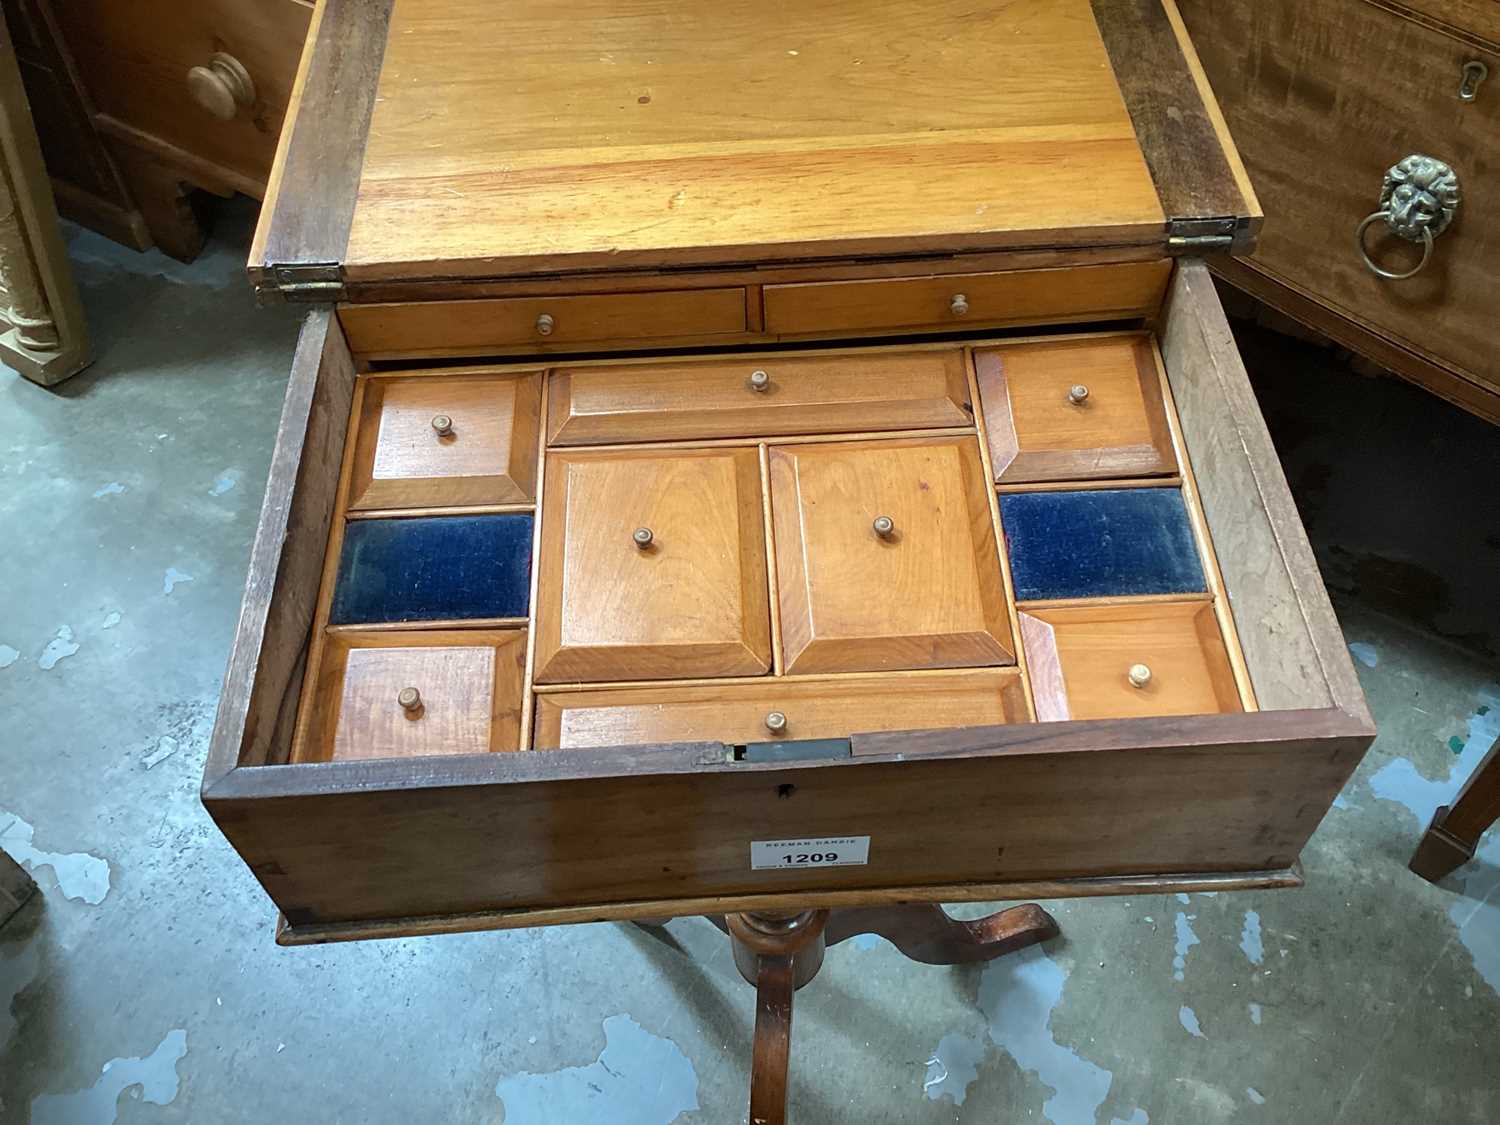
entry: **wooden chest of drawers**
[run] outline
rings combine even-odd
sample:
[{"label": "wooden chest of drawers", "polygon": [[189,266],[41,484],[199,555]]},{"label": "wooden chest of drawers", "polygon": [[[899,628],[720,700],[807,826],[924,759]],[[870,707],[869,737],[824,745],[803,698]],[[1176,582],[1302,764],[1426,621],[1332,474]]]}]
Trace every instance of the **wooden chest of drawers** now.
[{"label": "wooden chest of drawers", "polygon": [[[520,3],[499,17],[478,3],[362,5],[323,4],[250,270],[263,293],[339,303],[310,311],[296,358],[204,789],[204,802],[284,914],[283,941],[832,904],[1297,884],[1296,856],[1372,738],[1370,718],[1203,264],[1183,255],[1253,244],[1257,210],[1170,4],[1048,0],[1028,16],[947,4],[787,7],[775,36],[757,32],[762,16],[689,13],[650,0],[569,11]],[[869,837],[864,862],[765,869],[751,862],[754,842]],[[515,125],[508,134],[478,132],[458,108],[472,103]],[[965,78],[1004,45],[1010,73],[979,85]],[[564,81],[575,98],[563,116],[546,108]],[[940,43],[915,32],[947,20],[958,29]],[[477,92],[460,73],[509,76]]]}]

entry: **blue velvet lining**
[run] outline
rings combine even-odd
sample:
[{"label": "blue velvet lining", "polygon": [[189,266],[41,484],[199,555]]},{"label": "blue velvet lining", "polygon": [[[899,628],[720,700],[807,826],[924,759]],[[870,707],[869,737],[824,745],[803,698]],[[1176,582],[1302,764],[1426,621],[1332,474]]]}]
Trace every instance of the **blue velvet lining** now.
[{"label": "blue velvet lining", "polygon": [[1027,600],[1204,592],[1205,579],[1180,489],[1169,488],[1126,489],[1015,493],[1000,496],[1002,521],[1008,545],[1017,600]]},{"label": "blue velvet lining", "polygon": [[330,616],[331,625],[527,616],[529,600],[533,515],[519,514],[351,520],[346,528]]}]

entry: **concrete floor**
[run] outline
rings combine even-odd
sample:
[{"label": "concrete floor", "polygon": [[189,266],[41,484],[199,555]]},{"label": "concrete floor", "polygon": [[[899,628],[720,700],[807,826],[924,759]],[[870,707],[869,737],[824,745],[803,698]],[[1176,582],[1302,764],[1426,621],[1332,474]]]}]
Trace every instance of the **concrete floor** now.
[{"label": "concrete floor", "polygon": [[[73,231],[71,245],[101,358],[92,370],[50,393],[0,371],[0,839],[34,871],[44,893],[0,932],[0,1122],[113,1122],[602,1122],[632,1125],[743,1121],[752,1003],[717,932],[702,921],[673,921],[668,944],[632,927],[609,924],[293,950],[273,946],[271,905],[201,809],[196,794],[297,324],[292,310],[255,308],[239,272],[246,222],[237,215],[201,261],[187,268]],[[798,1001],[791,1103],[794,1122],[1327,1123],[1500,1121],[1500,839],[1442,888],[1412,877],[1403,866],[1432,808],[1452,793],[1500,727],[1500,688],[1492,662],[1347,599],[1338,607],[1382,734],[1305,854],[1306,890],[1054,903],[1065,937],[1045,948],[979,968],[920,968],[875,938],[839,947]],[[1368,392],[1420,404],[1391,412],[1494,443],[1494,434],[1399,384],[1368,383]]]}]

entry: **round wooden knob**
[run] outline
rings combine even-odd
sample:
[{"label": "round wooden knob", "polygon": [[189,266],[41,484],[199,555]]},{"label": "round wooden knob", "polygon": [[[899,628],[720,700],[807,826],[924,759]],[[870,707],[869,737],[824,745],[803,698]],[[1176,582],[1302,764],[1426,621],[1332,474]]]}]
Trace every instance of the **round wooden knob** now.
[{"label": "round wooden knob", "polygon": [[1152,670],[1146,665],[1137,663],[1130,666],[1128,673],[1128,679],[1132,686],[1139,689],[1147,686],[1152,681]]},{"label": "round wooden knob", "polygon": [[419,690],[414,686],[409,686],[404,688],[398,693],[397,702],[409,716],[415,716],[423,710],[423,703]]},{"label": "round wooden knob", "polygon": [[969,311],[969,305],[965,294],[959,293],[951,297],[950,306],[950,311],[955,316],[965,316]]},{"label": "round wooden knob", "polygon": [[1070,387],[1067,395],[1068,401],[1074,405],[1082,405],[1089,397],[1089,390],[1086,385],[1076,384]]},{"label": "round wooden knob", "polygon": [[787,726],[787,716],[781,711],[772,711],[766,715],[764,722],[768,731],[775,734],[783,733]]},{"label": "round wooden knob", "polygon": [[438,414],[433,417],[431,421],[431,425],[436,435],[440,437],[445,437],[452,436],[453,432],[453,422],[450,416],[443,414]]},{"label": "round wooden knob", "polygon": [[755,370],[750,375],[748,381],[748,385],[751,390],[758,392],[763,392],[769,389],[770,382],[770,378],[767,372],[763,370]]},{"label": "round wooden knob", "polygon": [[876,535],[883,539],[888,539],[894,534],[894,522],[890,517],[882,515],[875,518],[872,524],[872,527]]},{"label": "round wooden knob", "polygon": [[247,70],[238,60],[228,54],[215,53],[206,66],[195,66],[188,71],[186,81],[189,94],[194,103],[217,119],[230,121],[242,110],[253,106],[255,99],[254,84]]},{"label": "round wooden knob", "polygon": [[648,527],[639,527],[633,533],[632,538],[635,545],[639,549],[644,550],[652,545],[654,538],[653,532]]}]

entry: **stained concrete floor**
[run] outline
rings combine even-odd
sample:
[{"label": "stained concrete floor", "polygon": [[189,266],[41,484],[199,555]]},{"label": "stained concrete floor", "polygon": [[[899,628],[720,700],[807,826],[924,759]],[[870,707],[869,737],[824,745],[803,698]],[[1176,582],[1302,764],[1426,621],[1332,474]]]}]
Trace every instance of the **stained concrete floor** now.
[{"label": "stained concrete floor", "polygon": [[[194,266],[129,253],[76,230],[69,237],[101,357],[93,369],[52,393],[0,371],[0,842],[33,869],[44,892],[0,933],[0,1122],[456,1122],[663,1124],[743,1121],[752,1003],[717,932],[701,921],[673,921],[667,941],[615,924],[290,950],[273,946],[271,905],[201,809],[196,795],[297,323],[290,309],[255,309],[239,272],[246,218],[238,214]],[[791,1109],[794,1122],[1327,1123],[1500,1121],[1500,839],[1441,888],[1417,880],[1403,866],[1432,808],[1451,794],[1500,727],[1500,688],[1493,663],[1399,620],[1400,598],[1340,600],[1340,614],[1381,731],[1376,746],[1307,849],[1303,891],[1056,902],[1063,939],[983,968],[915,967],[877,938],[839,947],[797,1005]],[[1396,383],[1360,392],[1396,397],[1401,427],[1430,415],[1449,441],[1495,442],[1495,433]],[[1494,568],[1488,588],[1447,602],[1493,610]],[[1383,487],[1369,457],[1354,489]],[[1338,486],[1324,465],[1313,509]],[[1496,544],[1494,523],[1476,535],[1481,557]],[[1299,465],[1318,465],[1302,436]]]}]

